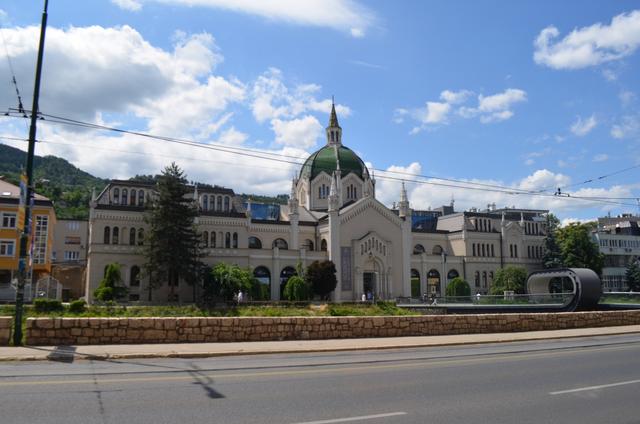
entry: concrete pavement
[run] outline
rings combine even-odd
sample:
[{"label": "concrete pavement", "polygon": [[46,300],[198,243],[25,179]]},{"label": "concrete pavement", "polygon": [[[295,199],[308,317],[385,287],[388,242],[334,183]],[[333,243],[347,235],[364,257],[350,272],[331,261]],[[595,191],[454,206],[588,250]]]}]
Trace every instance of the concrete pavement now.
[{"label": "concrete pavement", "polygon": [[275,341],[263,342],[170,344],[108,345],[0,347],[0,361],[23,361],[38,360],[71,361],[85,359],[165,358],[198,358],[220,356],[286,353],[327,352],[408,348],[508,342],[610,335],[640,333],[640,325],[625,326],[507,333],[475,334],[437,336],[312,340]]}]

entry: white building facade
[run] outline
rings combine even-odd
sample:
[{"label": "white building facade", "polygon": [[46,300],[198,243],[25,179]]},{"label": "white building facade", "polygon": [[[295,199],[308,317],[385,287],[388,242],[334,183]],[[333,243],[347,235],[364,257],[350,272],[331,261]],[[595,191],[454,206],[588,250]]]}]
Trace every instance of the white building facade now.
[{"label": "white building facade", "polygon": [[[442,294],[448,282],[458,276],[469,282],[472,292],[487,293],[497,270],[506,265],[520,265],[531,271],[542,269],[542,248],[545,231],[543,210],[498,209],[489,206],[486,211],[453,212],[453,205],[430,211],[412,211],[404,184],[398,194],[397,207],[389,208],[375,198],[375,181],[361,158],[342,143],[342,130],[332,106],[325,146],[310,156],[291,185],[291,193],[287,205],[272,205],[244,202],[231,189],[214,186],[194,187],[193,195],[197,200],[200,212],[197,222],[205,255],[203,261],[209,265],[224,262],[250,268],[263,284],[268,285],[271,300],[281,299],[283,286],[300,262],[304,267],[317,260],[332,260],[336,267],[338,284],[332,296],[334,301],[353,301],[370,292],[378,298],[390,298]],[[114,180],[92,201],[89,226],[89,243],[86,294],[90,298],[102,279],[107,264],[116,262],[121,265],[124,282],[129,289],[129,301],[170,302],[194,302],[194,289],[181,281],[176,298],[169,299],[166,284],[152,291],[149,298],[141,271],[145,260],[141,252],[145,232],[144,211],[148,197],[154,195],[153,185],[132,181]]]}]

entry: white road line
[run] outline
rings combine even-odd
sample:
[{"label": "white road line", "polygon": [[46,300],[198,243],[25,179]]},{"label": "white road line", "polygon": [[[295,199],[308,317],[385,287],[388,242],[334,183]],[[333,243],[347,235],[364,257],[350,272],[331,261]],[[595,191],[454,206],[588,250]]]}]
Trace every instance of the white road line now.
[{"label": "white road line", "polygon": [[640,380],[631,380],[627,381],[615,383],[593,386],[579,388],[552,392],[548,393],[551,395],[555,395],[573,393],[585,391],[601,389],[613,387],[640,383]]},{"label": "white road line", "polygon": [[406,415],[406,412],[391,412],[393,413],[388,413],[372,415],[351,417],[316,421],[300,422],[295,424],[323,424],[338,423],[355,421],[366,420],[396,416]]}]

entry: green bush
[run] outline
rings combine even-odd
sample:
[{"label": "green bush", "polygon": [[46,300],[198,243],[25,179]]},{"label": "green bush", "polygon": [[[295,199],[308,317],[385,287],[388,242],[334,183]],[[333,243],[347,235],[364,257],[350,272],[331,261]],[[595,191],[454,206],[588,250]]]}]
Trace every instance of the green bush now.
[{"label": "green bush", "polygon": [[285,286],[284,291],[284,296],[287,300],[292,301],[299,301],[308,300],[311,294],[310,285],[301,277],[295,275],[290,277]]},{"label": "green bush", "polygon": [[69,307],[69,311],[70,313],[79,314],[84,313],[86,310],[86,302],[82,299],[81,299],[70,302]]},{"label": "green bush", "polygon": [[445,292],[446,296],[459,297],[466,297],[470,296],[470,288],[469,284],[460,277],[455,277],[447,286]]},{"label": "green bush", "polygon": [[34,308],[37,313],[62,312],[63,312],[63,306],[61,301],[53,299],[43,298],[38,298],[33,301]]}]

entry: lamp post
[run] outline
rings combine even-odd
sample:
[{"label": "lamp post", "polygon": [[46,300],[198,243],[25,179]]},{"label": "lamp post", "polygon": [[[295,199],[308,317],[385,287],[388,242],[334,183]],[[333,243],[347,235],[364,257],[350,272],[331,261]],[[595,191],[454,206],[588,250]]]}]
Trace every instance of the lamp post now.
[{"label": "lamp post", "polygon": [[32,207],[31,203],[33,195],[33,165],[36,135],[36,128],[42,66],[47,17],[48,0],[45,0],[42,16],[41,28],[37,58],[32,108],[29,133],[28,148],[26,167],[26,182],[22,178],[21,185],[21,209],[24,208],[24,219],[20,220],[22,225],[20,229],[20,252],[18,270],[18,282],[16,290],[16,305],[15,309],[13,343],[16,347],[22,344],[22,323],[24,299],[24,292],[27,274],[27,266],[28,246],[32,225],[31,221],[32,211]]}]

